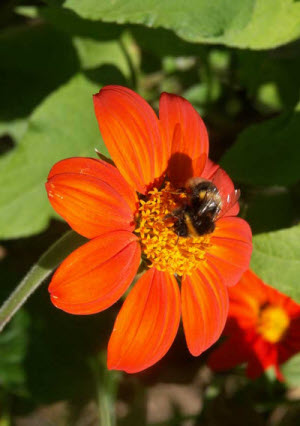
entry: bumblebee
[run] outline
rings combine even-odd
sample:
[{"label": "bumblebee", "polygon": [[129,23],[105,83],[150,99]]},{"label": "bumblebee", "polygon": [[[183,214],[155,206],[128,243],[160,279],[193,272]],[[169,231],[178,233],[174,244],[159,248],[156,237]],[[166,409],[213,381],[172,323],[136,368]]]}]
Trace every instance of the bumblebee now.
[{"label": "bumblebee", "polygon": [[191,178],[186,183],[185,188],[179,189],[178,194],[185,194],[185,198],[179,198],[180,206],[167,216],[173,218],[174,222],[174,232],[180,237],[191,237],[202,236],[213,232],[215,228],[215,221],[219,218],[235,204],[239,197],[240,193],[237,189],[233,194],[228,194],[224,200],[215,184],[211,181],[201,178]]}]

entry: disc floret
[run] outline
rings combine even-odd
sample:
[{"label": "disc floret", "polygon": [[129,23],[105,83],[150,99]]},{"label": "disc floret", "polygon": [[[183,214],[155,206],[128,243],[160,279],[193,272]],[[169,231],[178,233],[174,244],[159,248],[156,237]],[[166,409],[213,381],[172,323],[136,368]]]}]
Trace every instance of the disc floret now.
[{"label": "disc floret", "polygon": [[276,343],[280,341],[283,337],[285,333],[289,326],[290,322],[289,318],[286,312],[279,306],[267,305],[261,309],[257,329],[264,339],[272,343]]},{"label": "disc floret", "polygon": [[171,213],[180,206],[180,199],[185,197],[185,193],[180,193],[173,188],[171,184],[167,182],[164,188],[160,190],[156,188],[148,192],[146,200],[140,200],[139,214],[138,217],[139,222],[138,227],[135,231],[139,236],[143,253],[149,262],[149,267],[154,267],[161,271],[166,271],[181,276],[185,274],[189,274],[198,267],[200,263],[204,261],[206,251],[210,244],[210,235],[199,236],[195,237],[179,237],[174,231],[174,220]]}]

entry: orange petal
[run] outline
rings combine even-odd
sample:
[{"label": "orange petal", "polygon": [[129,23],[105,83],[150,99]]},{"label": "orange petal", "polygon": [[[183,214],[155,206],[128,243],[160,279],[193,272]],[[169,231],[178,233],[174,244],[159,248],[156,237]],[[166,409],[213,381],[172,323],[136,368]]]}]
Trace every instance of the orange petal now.
[{"label": "orange petal", "polygon": [[216,270],[212,267],[207,267],[200,271],[195,271],[191,276],[185,276],[182,280],[181,296],[182,298],[182,316],[184,329],[188,348],[192,355],[197,356],[207,349],[218,340],[224,328],[228,312],[228,292],[222,278]]},{"label": "orange petal", "polygon": [[[160,120],[164,128],[168,144],[172,145],[171,152],[171,156],[168,168],[168,175],[172,182],[177,186],[183,186],[189,177],[200,176],[203,170],[208,156],[209,146],[207,130],[200,116],[189,102],[183,98],[179,96],[166,93],[162,93],[160,100],[159,111]],[[176,125],[180,125],[180,131],[175,131]]]},{"label": "orange petal", "polygon": [[216,228],[212,235],[206,257],[208,263],[214,265],[218,270],[227,285],[235,285],[241,277],[244,272],[248,269],[252,250],[252,237],[251,230],[247,222],[242,219],[234,217],[225,217],[220,219],[216,223]]},{"label": "orange petal", "polygon": [[203,172],[202,171],[201,177],[205,178],[206,179],[211,180],[212,176],[217,172],[217,170],[221,167],[208,158],[207,159]]},{"label": "orange petal", "polygon": [[67,312],[75,314],[90,314],[102,311],[110,306],[118,300],[124,293],[132,281],[135,275],[139,265],[141,253],[137,238],[134,234],[126,231],[115,231],[103,235],[88,242],[76,250],[67,257],[55,273],[49,286],[49,290],[53,304],[57,307]]},{"label": "orange petal", "polygon": [[120,173],[117,168],[99,159],[80,157],[75,157],[61,160],[53,166],[48,176],[48,180],[55,175],[65,173],[77,173],[94,177],[108,184],[114,188],[128,204],[134,213],[136,210],[138,201],[136,192],[129,186]]},{"label": "orange petal", "polygon": [[178,286],[175,278],[167,273],[158,271],[153,268],[147,271],[139,280],[128,296],[116,320],[108,347],[108,368],[111,369],[123,370],[129,373],[138,372],[152,365],[162,358],[170,347],[174,339],[178,329],[180,318],[180,298]]},{"label": "orange petal", "polygon": [[209,158],[206,163],[205,167],[201,176],[202,177],[213,182],[217,187],[222,199],[223,205],[227,211],[223,214],[221,211],[222,216],[226,217],[227,216],[236,216],[239,212],[239,203],[237,202],[228,209],[226,209],[227,205],[227,197],[233,195],[235,190],[234,185],[232,181],[226,172],[218,165],[212,162]]},{"label": "orange petal", "polygon": [[141,193],[145,193],[149,185],[165,171],[168,159],[165,148],[162,143],[157,116],[144,99],[130,89],[119,86],[106,86],[100,90],[99,94],[94,95],[94,105],[96,116],[103,139],[112,158],[121,173],[129,184],[134,188]]},{"label": "orange petal", "polygon": [[[82,160],[75,159],[65,160],[68,164],[62,162],[57,165],[51,170],[48,181],[46,185],[49,201],[56,212],[65,219],[74,230],[80,234],[88,238],[94,238],[108,231],[121,229],[130,231],[134,229],[133,206],[135,202],[132,193],[131,195],[123,180],[118,179],[116,174],[111,184],[116,184],[116,189],[108,183],[113,171],[108,168],[108,175],[104,174],[102,179],[95,177],[94,173],[86,174],[78,170],[78,164]],[[67,166],[71,169],[74,162],[75,173],[68,172],[57,174],[55,172],[62,170]],[[105,166],[100,165],[99,168],[105,170]]]}]

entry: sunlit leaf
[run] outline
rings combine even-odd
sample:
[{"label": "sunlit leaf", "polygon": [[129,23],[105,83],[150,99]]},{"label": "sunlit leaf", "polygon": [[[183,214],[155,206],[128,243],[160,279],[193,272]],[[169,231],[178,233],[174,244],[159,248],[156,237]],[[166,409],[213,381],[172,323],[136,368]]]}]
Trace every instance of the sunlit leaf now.
[{"label": "sunlit leaf", "polygon": [[299,303],[300,301],[300,284],[299,280],[300,274],[300,225],[291,228],[269,233],[259,234],[253,238],[253,252],[251,262],[251,266],[256,273],[268,284],[291,297]]},{"label": "sunlit leaf", "polygon": [[294,356],[284,364],[282,365],[281,369],[284,376],[288,385],[292,386],[296,386],[299,387],[300,385],[300,354]]},{"label": "sunlit leaf", "polygon": [[84,18],[109,22],[142,24],[149,27],[162,27],[173,30],[178,35],[188,41],[206,43],[220,43],[231,46],[259,49],[274,47],[288,42],[297,38],[300,33],[299,21],[300,17],[300,5],[292,0],[245,0],[241,2],[229,0],[216,0],[212,1],[202,0],[170,0],[158,2],[154,0],[129,0],[125,2],[121,0],[110,1],[104,0],[67,0],[62,4],[66,8],[70,8]]},{"label": "sunlit leaf", "polygon": [[44,185],[49,171],[53,164],[61,159],[74,156],[93,156],[95,147],[107,154],[99,132],[92,105],[92,95],[101,88],[97,85],[92,83],[83,76],[78,75],[46,99],[37,109],[30,120],[28,130],[16,149],[12,151],[2,158],[0,162],[0,234],[2,238],[10,238],[28,235],[38,232],[45,228],[50,218],[54,213],[48,202]]}]

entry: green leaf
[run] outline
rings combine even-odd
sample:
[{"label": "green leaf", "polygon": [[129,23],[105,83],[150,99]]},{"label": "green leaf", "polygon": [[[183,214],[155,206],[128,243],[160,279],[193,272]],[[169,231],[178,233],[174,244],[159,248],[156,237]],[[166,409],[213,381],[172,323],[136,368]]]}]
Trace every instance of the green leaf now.
[{"label": "green leaf", "polygon": [[80,61],[83,69],[95,68],[100,66],[104,64],[118,64],[118,67],[124,75],[128,77],[130,74],[130,69],[127,61],[119,41],[117,43],[115,40],[111,41],[101,42],[91,39],[78,38],[74,37],[74,44],[77,50]]},{"label": "green leaf", "polygon": [[272,48],[296,39],[300,34],[300,5],[292,0],[245,0],[241,2],[229,0],[216,0],[212,1],[202,0],[167,0],[159,2],[155,0],[129,0],[125,2],[121,0],[110,2],[106,0],[66,0],[63,5],[72,10],[84,18],[109,22],[142,24],[149,27],[161,27],[172,30],[179,36],[188,41],[206,43],[215,43],[238,47],[257,49]]},{"label": "green leaf", "polygon": [[300,354],[297,354],[281,366],[281,370],[288,384],[288,385],[293,386],[299,387],[300,385]]},{"label": "green leaf", "polygon": [[300,225],[294,227],[274,232],[260,234],[253,237],[253,252],[251,262],[251,268],[268,284],[289,296],[299,303],[300,301],[300,287],[299,283],[300,269]]},{"label": "green leaf", "polygon": [[54,212],[49,204],[44,187],[48,172],[55,162],[64,158],[75,156],[93,156],[95,147],[107,155],[105,147],[102,141],[93,110],[92,95],[100,89],[99,85],[94,84],[82,75],[78,75],[50,96],[37,108],[30,120],[27,132],[16,148],[3,157],[0,161],[0,237],[5,238],[13,238],[30,235],[38,232],[45,228],[50,218],[54,216]]},{"label": "green leaf", "polygon": [[12,139],[13,137],[13,141],[17,143],[24,135],[27,129],[28,123],[28,117],[25,118],[15,119],[14,119],[7,121],[0,122],[0,136],[9,135]]},{"label": "green leaf", "polygon": [[300,112],[296,112],[289,114],[283,114],[280,116],[249,127],[240,134],[235,144],[227,152],[224,156],[221,163],[232,178],[242,183],[261,185],[290,185],[298,181],[299,175],[300,144],[298,143],[298,139],[300,131]]},{"label": "green leaf", "polygon": [[[5,33],[0,39],[0,76],[4,77],[4,95],[0,100],[0,133],[8,133],[17,139],[18,146],[0,159],[0,175],[2,184],[0,190],[0,236],[5,239],[31,235],[40,231],[46,227],[50,217],[55,214],[48,204],[43,186],[51,166],[60,159],[73,156],[92,156],[96,147],[107,154],[96,123],[92,103],[92,94],[99,91],[102,85],[111,83],[127,85],[126,77],[131,78],[131,64],[125,44],[120,39],[121,31],[119,26],[110,24],[97,23],[77,17],[73,12],[56,9],[44,8],[40,15],[49,22],[41,23]],[[74,74],[74,78],[55,92],[58,87]],[[20,55],[11,55],[12,51],[20,51]],[[85,75],[79,73],[80,68]],[[38,103],[38,108],[32,113]],[[51,96],[44,98],[52,92]]]}]

